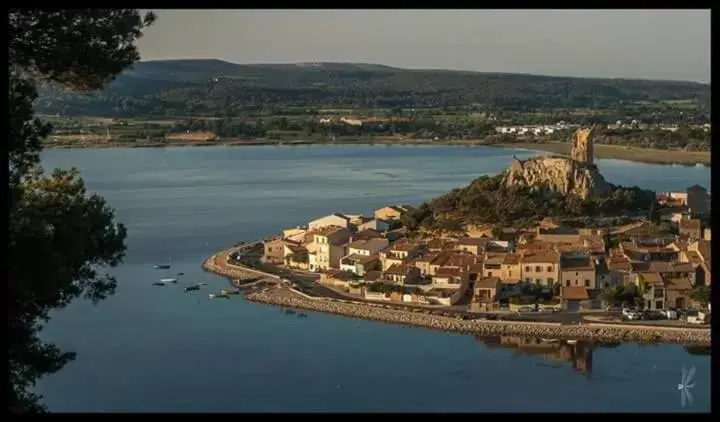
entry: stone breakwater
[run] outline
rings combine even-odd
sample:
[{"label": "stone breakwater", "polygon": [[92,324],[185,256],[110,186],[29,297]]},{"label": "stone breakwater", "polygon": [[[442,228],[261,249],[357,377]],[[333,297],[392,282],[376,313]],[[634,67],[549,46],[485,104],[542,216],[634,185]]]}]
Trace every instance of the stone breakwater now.
[{"label": "stone breakwater", "polygon": [[383,308],[374,306],[347,303],[318,299],[310,299],[294,295],[282,295],[272,292],[258,292],[249,294],[245,297],[251,301],[287,307],[304,309],[347,316],[356,318],[388,322],[404,325],[424,327],[438,330],[487,336],[508,335],[557,339],[577,339],[614,342],[618,341],[646,343],[651,342],[710,345],[710,330],[690,329],[679,329],[636,327],[619,327],[593,323],[582,325],[566,325],[543,323],[495,321],[465,320]]},{"label": "stone breakwater", "polygon": [[[228,255],[234,250],[244,249],[242,248],[231,248],[220,252],[206,259],[202,265],[203,269],[221,276],[242,280],[246,280],[260,277],[273,278],[278,278],[270,274],[241,266],[227,264]],[[246,248],[252,245],[246,245],[245,248]]]}]

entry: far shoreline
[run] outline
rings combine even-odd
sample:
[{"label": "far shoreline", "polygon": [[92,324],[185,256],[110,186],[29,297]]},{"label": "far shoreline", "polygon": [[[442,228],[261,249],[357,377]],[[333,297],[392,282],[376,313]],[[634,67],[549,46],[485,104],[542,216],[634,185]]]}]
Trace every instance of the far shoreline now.
[{"label": "far shoreline", "polygon": [[[475,140],[447,141],[435,141],[416,139],[399,141],[382,139],[349,141],[322,141],[280,140],[260,139],[258,140],[228,141],[207,141],[203,142],[193,141],[186,141],[135,143],[126,142],[62,145],[47,143],[43,145],[45,149],[80,149],[111,148],[165,148],[188,147],[218,147],[241,146],[305,146],[309,145],[330,146],[376,145],[395,146],[438,146],[511,148],[568,155],[570,150],[570,144],[566,142],[554,142],[532,143],[523,142],[511,143],[487,143]],[[711,152],[693,151],[665,150],[595,144],[595,156],[599,159],[614,159],[649,164],[695,166],[699,164],[705,167],[711,167]]]}]

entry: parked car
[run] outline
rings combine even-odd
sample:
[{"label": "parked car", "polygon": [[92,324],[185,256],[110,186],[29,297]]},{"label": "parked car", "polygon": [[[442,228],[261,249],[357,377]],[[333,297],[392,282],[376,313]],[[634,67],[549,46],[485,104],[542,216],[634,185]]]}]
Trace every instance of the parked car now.
[{"label": "parked car", "polygon": [[661,311],[662,315],[667,319],[675,320],[678,319],[678,312],[674,309],[665,309]]},{"label": "parked car", "polygon": [[534,312],[535,310],[535,308],[531,306],[523,306],[518,309],[518,312]]},{"label": "parked car", "polygon": [[641,317],[640,313],[639,313],[633,309],[629,308],[623,308],[622,313],[623,317],[628,320],[639,320]]}]

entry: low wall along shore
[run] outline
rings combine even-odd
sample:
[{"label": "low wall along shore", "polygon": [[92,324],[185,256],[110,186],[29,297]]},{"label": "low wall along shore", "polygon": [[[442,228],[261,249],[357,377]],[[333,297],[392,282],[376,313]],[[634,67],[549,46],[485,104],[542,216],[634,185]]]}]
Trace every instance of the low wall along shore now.
[{"label": "low wall along shore", "polygon": [[[360,304],[343,302],[321,298],[312,298],[295,291],[290,295],[279,294],[275,291],[251,293],[245,296],[250,301],[293,308],[297,308],[358,318],[434,329],[453,332],[468,333],[484,336],[511,335],[541,338],[589,340],[614,342],[619,341],[648,343],[653,342],[705,345],[711,345],[711,330],[681,327],[659,327],[625,326],[597,323],[586,323],[582,325],[563,325],[556,323],[468,320],[393,309],[388,309],[376,304]],[[276,276],[252,269],[228,264],[227,257],[233,248],[214,255],[203,262],[203,267],[207,270],[223,276],[243,279],[261,276],[277,279]]]},{"label": "low wall along shore", "polygon": [[319,299],[312,299],[296,296],[281,295],[271,292],[259,292],[246,295],[247,299],[256,302],[310,310],[372,320],[388,322],[404,325],[418,326],[446,331],[490,336],[509,335],[557,339],[582,339],[602,341],[666,342],[671,343],[710,345],[710,330],[675,328],[621,327],[602,324],[566,325],[546,323],[495,321],[465,320],[385,308],[362,304],[355,304]]}]

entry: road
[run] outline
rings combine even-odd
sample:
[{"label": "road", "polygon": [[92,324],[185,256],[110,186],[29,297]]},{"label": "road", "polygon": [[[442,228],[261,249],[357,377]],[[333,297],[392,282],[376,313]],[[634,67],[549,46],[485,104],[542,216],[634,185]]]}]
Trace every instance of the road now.
[{"label": "road", "polygon": [[[442,307],[435,305],[413,305],[395,302],[369,301],[350,297],[318,283],[320,275],[313,273],[295,271],[268,264],[261,263],[257,257],[245,255],[242,264],[252,268],[287,279],[295,283],[300,291],[311,296],[342,300],[351,300],[371,304],[376,304],[410,311],[431,313],[448,316],[458,316],[468,319],[475,319],[488,315],[469,312],[465,306]],[[582,321],[584,313],[568,312],[545,313],[541,312],[521,313],[502,312],[494,314],[499,318],[504,320],[575,324]],[[593,312],[592,315],[603,315],[604,313]]]}]

